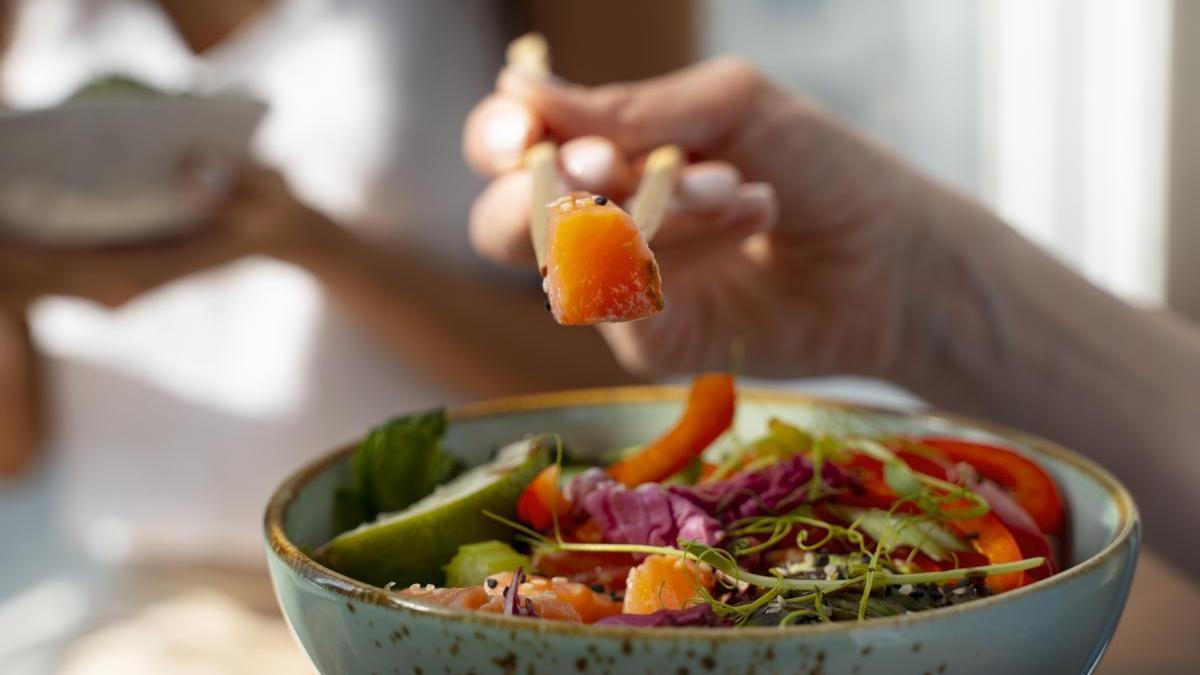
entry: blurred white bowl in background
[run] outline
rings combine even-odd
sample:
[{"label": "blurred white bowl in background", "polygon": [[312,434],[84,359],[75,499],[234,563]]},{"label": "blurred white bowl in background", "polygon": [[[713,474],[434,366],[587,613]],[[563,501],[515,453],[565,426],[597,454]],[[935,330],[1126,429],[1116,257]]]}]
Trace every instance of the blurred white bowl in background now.
[{"label": "blurred white bowl in background", "polygon": [[212,196],[186,188],[179,175],[182,161],[196,152],[210,151],[230,158],[243,156],[266,109],[262,103],[242,96],[223,95],[211,97],[116,96],[70,101],[56,108],[25,112],[0,112],[0,237],[15,238],[47,246],[81,247],[138,243],[180,234],[199,224]]}]

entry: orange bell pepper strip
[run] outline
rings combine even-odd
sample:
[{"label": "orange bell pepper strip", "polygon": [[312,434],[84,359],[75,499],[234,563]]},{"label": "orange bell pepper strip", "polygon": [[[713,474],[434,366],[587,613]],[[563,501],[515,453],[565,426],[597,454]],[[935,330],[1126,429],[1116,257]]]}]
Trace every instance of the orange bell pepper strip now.
[{"label": "orange bell pepper strip", "polygon": [[[990,512],[981,517],[946,521],[947,525],[961,536],[968,537],[973,548],[988,559],[989,564],[997,564],[1017,561],[1024,558],[1016,538],[995,514]],[[997,593],[1018,588],[1034,580],[1025,572],[1013,572],[986,577],[986,584],[992,593]],[[961,505],[953,505],[951,509],[970,506],[965,500]]]},{"label": "orange bell pepper strip", "polygon": [[609,467],[608,474],[628,488],[644,483],[662,481],[681,470],[697,457],[732,424],[736,402],[735,383],[732,375],[720,373],[699,375],[692,382],[684,414],[668,432],[633,455]]}]

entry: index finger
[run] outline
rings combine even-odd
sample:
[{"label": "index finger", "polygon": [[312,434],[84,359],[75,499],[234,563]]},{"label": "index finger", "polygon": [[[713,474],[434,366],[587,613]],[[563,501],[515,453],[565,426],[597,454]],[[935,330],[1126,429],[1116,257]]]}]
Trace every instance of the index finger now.
[{"label": "index finger", "polygon": [[629,155],[640,155],[662,145],[678,145],[687,150],[705,153],[724,141],[744,120],[762,82],[754,68],[742,60],[726,57],[703,62],[669,74],[646,80],[590,87],[568,84],[555,79],[535,76],[520,68],[507,67],[500,74],[496,84],[500,93],[528,106],[557,137],[568,138],[594,134],[609,138]]},{"label": "index finger", "polygon": [[472,169],[484,176],[494,176],[520,167],[524,151],[543,138],[544,126],[541,119],[531,107],[515,98],[501,94],[493,93],[481,101],[470,113],[464,126],[463,139],[463,152],[465,160]]}]

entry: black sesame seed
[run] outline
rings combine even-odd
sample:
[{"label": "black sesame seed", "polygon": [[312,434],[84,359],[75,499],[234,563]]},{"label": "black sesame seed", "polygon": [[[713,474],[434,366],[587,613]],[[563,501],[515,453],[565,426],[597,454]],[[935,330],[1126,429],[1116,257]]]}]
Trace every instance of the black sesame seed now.
[{"label": "black sesame seed", "polygon": [[829,555],[822,554],[817,557],[815,563],[817,566],[822,567],[828,565],[830,561]]},{"label": "black sesame seed", "polygon": [[606,197],[597,195],[594,199],[594,204],[602,206],[607,204],[608,200]]},{"label": "black sesame seed", "polygon": [[606,590],[603,585],[598,583],[593,583],[590,588],[597,593],[602,593]]},{"label": "black sesame seed", "polygon": [[546,311],[552,311],[551,308],[551,304],[549,300],[547,299],[544,304]]},{"label": "black sesame seed", "polygon": [[498,584],[498,579],[488,577],[485,582],[488,588],[492,589],[496,588]]},{"label": "black sesame seed", "polygon": [[976,539],[980,536],[978,532],[968,532],[961,535],[965,538],[971,540]]}]

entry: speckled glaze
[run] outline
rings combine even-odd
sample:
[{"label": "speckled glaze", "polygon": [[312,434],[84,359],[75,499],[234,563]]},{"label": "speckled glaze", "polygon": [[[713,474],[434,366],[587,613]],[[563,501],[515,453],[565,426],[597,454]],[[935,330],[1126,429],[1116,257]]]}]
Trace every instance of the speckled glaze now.
[{"label": "speckled glaze", "polygon": [[[867,432],[952,434],[1011,447],[1035,457],[1054,474],[1068,501],[1070,530],[1066,546],[1072,566],[1059,575],[1007,594],[959,606],[867,622],[734,630],[595,627],[430,609],[325,569],[303,553],[331,538],[330,505],[334,489],[347,476],[349,448],[338,450],[293,475],[276,492],[266,514],[267,554],[276,593],[291,628],[322,674],[474,674],[644,673],[654,675],[760,674],[1087,673],[1099,660],[1115,628],[1129,589],[1140,537],[1136,510],[1127,492],[1103,469],[1055,445],[1017,433],[941,415],[902,415],[820,401],[780,392],[742,391],[735,432],[744,439],[761,432],[770,416]],[[446,445],[468,462],[482,462],[495,447],[529,433],[557,431],[575,451],[592,452],[643,442],[664,430],[679,414],[685,390],[667,387],[636,387],[529,396],[472,405],[454,411]]]}]

